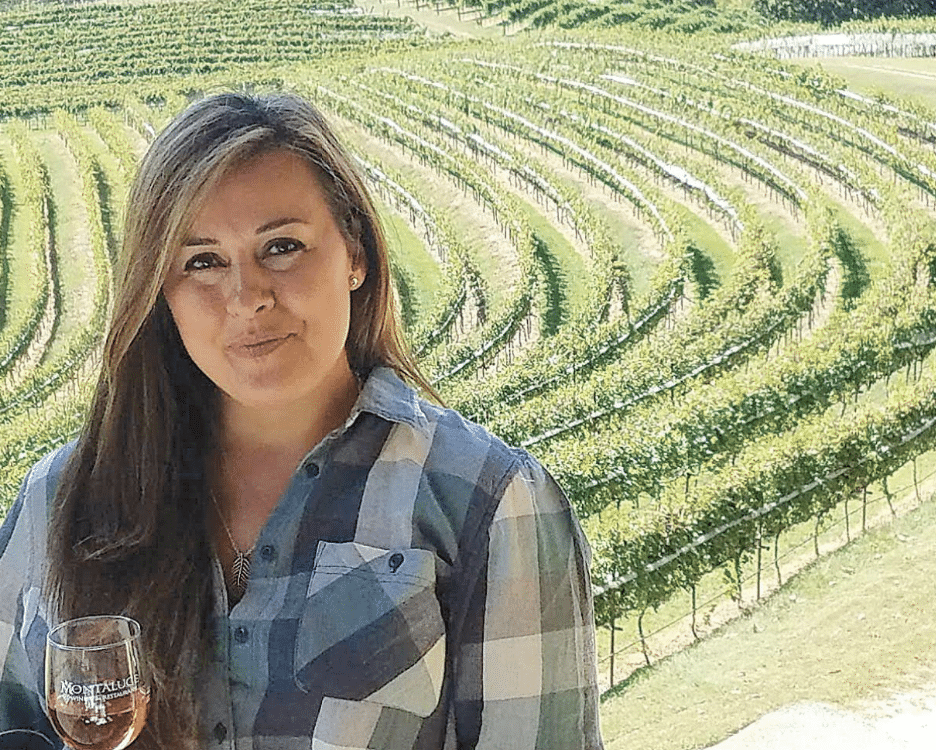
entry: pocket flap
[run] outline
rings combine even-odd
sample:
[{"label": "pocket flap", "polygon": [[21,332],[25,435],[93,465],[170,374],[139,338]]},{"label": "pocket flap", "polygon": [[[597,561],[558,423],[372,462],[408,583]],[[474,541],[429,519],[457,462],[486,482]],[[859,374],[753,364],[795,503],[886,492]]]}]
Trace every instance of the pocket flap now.
[{"label": "pocket flap", "polygon": [[435,556],[430,550],[414,549],[383,550],[354,543],[323,543],[319,546],[296,639],[294,661],[296,682],[306,693],[317,689],[332,697],[351,700],[369,699],[426,716],[437,705],[444,668],[445,630],[435,592]]}]

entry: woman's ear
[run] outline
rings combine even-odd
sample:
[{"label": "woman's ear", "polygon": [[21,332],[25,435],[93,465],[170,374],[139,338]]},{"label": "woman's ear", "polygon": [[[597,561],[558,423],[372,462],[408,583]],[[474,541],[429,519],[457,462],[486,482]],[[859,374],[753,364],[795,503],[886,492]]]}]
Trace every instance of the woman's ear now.
[{"label": "woman's ear", "polygon": [[352,291],[362,286],[367,274],[367,258],[363,243],[361,222],[358,216],[350,211],[345,217],[343,227],[351,265],[350,283]]},{"label": "woman's ear", "polygon": [[366,278],[366,264],[363,252],[359,252],[356,259],[352,254],[352,262],[351,273],[349,279],[349,285],[352,292],[362,286]]}]

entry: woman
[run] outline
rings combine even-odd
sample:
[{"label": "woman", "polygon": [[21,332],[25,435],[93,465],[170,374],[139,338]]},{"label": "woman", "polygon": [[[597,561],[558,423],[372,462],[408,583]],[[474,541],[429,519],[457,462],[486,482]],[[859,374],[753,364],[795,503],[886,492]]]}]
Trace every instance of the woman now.
[{"label": "woman", "polygon": [[92,613],[122,612],[139,620],[155,686],[147,728],[136,744],[148,747],[309,747],[322,748],[599,748],[587,547],[565,497],[538,463],[455,414],[419,399],[406,380],[431,393],[403,344],[393,311],[386,243],[359,173],[318,113],[299,97],[224,95],[201,100],[184,112],[155,140],[140,167],[129,197],[118,289],[102,372],[84,434],[33,467],[0,534],[0,647],[0,727],[47,727],[41,710],[42,646],[50,622]]}]

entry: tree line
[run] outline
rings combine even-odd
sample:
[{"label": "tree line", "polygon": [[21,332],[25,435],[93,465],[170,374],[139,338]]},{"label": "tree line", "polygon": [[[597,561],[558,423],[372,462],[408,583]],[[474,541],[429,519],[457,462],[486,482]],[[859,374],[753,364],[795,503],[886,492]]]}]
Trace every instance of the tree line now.
[{"label": "tree line", "polygon": [[754,9],[771,20],[816,23],[826,26],[832,26],[848,21],[884,18],[910,18],[936,15],[936,0],[754,0]]}]

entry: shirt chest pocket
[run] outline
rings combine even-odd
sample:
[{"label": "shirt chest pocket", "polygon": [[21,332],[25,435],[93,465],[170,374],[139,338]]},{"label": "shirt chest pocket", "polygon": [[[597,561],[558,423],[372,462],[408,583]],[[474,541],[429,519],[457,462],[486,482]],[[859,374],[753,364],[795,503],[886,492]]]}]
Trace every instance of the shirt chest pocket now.
[{"label": "shirt chest pocket", "polygon": [[[430,715],[438,703],[445,665],[445,629],[435,591],[435,556],[431,551],[418,549],[385,550],[354,543],[321,543],[320,542],[296,639],[294,664],[296,683],[304,692],[324,694],[329,705],[346,701],[365,701],[423,717]],[[318,724],[327,717],[320,715]]]}]

